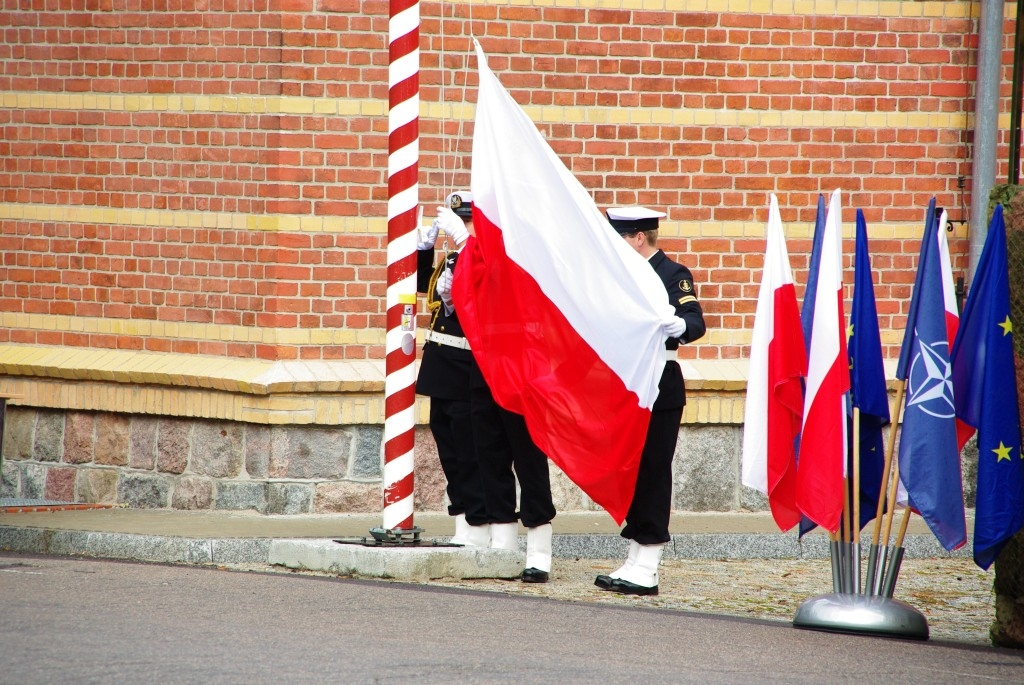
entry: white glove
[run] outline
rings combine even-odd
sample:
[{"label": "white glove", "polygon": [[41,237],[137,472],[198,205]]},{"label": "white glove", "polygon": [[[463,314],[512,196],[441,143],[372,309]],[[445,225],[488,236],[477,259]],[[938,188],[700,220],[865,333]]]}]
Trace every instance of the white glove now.
[{"label": "white glove", "polygon": [[451,290],[453,279],[453,273],[451,269],[446,268],[437,279],[436,286],[437,292],[445,307],[446,315],[450,315],[454,310],[454,304],[452,298]]},{"label": "white glove", "polygon": [[418,234],[417,250],[423,250],[432,249],[435,245],[439,230],[436,220],[430,227],[426,228],[418,226]]},{"label": "white glove", "polygon": [[443,231],[459,246],[468,239],[469,233],[463,220],[448,207],[440,206],[437,211],[438,215],[434,222],[433,226],[438,227]]},{"label": "white glove", "polygon": [[684,319],[675,316],[668,321],[663,323],[663,333],[669,338],[679,338],[686,332],[686,323]]}]

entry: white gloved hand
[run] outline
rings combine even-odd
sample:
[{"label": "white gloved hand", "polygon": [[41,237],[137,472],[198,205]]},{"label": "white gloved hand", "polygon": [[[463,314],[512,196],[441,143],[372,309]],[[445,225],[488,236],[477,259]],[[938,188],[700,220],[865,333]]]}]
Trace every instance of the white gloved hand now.
[{"label": "white gloved hand", "polygon": [[663,323],[663,333],[669,338],[679,338],[686,332],[686,324],[685,320],[679,317],[673,317],[668,321]]},{"label": "white gloved hand", "polygon": [[418,234],[417,250],[423,250],[432,249],[435,245],[438,236],[439,228],[437,221],[435,220],[430,227],[425,228],[418,225]]},{"label": "white gloved hand", "polygon": [[452,297],[451,290],[453,279],[453,273],[451,269],[446,268],[437,279],[436,286],[437,293],[445,307],[446,315],[450,316],[454,309],[454,305]]},{"label": "white gloved hand", "polygon": [[456,215],[454,211],[447,207],[438,207],[438,215],[433,225],[438,227],[442,230],[459,246],[468,239],[469,233],[462,218]]}]

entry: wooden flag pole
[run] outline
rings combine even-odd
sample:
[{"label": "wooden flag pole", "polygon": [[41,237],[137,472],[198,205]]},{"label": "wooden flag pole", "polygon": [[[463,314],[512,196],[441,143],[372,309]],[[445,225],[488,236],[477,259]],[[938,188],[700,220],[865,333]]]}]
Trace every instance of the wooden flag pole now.
[{"label": "wooden flag pole", "polygon": [[853,411],[853,487],[851,497],[853,502],[852,525],[853,534],[851,538],[853,542],[859,542],[860,520],[860,443],[859,439],[860,423],[860,410],[856,406]]},{"label": "wooden flag pole", "polygon": [[903,509],[903,516],[891,556],[885,569],[883,580],[878,594],[886,598],[892,598],[898,578],[900,569],[905,551],[903,544],[912,511],[908,506]]},{"label": "wooden flag pole", "polygon": [[[903,406],[906,384],[906,379],[899,379],[896,384],[897,394],[893,409],[894,417],[891,423],[886,448],[882,475],[873,527],[872,540],[869,552],[865,583],[865,594],[874,595],[880,589],[881,573],[884,569],[886,555],[884,550],[880,551],[879,544],[883,521],[883,515],[886,510],[889,486],[894,459],[897,427]],[[883,558],[878,561],[880,552]],[[887,532],[886,545],[889,538]]]},{"label": "wooden flag pole", "polygon": [[903,547],[905,537],[910,519],[914,511],[908,507],[905,507],[903,516],[895,543],[895,547]]},{"label": "wooden flag pole", "polygon": [[894,407],[895,415],[891,423],[886,450],[881,485],[878,498],[878,502],[873,530],[872,544],[876,547],[879,543],[883,514],[885,510],[886,496],[895,447],[896,437],[896,430],[903,405],[906,383],[906,379],[898,379],[897,384],[897,394]]},{"label": "wooden flag pole", "polygon": [[841,524],[842,542],[851,542],[851,507],[850,484],[850,480],[848,477],[844,479],[844,503]]},{"label": "wooden flag pole", "polygon": [[894,465],[887,500],[887,505],[888,509],[885,514],[884,536],[881,540],[881,546],[888,546],[890,537],[892,524],[895,510],[898,491],[899,475],[899,465],[898,461]]}]

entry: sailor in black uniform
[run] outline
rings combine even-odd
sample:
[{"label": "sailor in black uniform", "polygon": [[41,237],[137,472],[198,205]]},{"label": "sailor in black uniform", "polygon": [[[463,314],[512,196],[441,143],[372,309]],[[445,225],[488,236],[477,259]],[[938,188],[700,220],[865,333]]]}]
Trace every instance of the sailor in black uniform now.
[{"label": "sailor in black uniform", "polygon": [[706,330],[692,275],[688,268],[671,260],[657,246],[658,220],[666,214],[641,207],[608,208],[606,214],[612,226],[634,250],[647,259],[663,282],[676,315],[671,325],[666,326],[666,363],[659,385],[659,394],[652,408],[652,414],[640,460],[637,482],[632,502],[625,519],[626,525],[620,534],[631,541],[625,564],[609,575],[599,575],[594,582],[598,587],[625,594],[658,595],[658,569],[666,544],[670,541],[669,526],[673,481],[672,464],[685,401],[684,379],[676,355],[677,346],[702,338]]},{"label": "sailor in black uniform", "polygon": [[[525,567],[520,580],[530,583],[546,583],[549,578],[552,555],[552,521],[556,514],[551,493],[548,458],[531,439],[523,416],[498,406],[478,367],[470,375],[471,411],[474,439],[479,457],[491,526],[491,548],[518,550],[518,521],[528,530]],[[517,479],[519,484],[519,509],[517,513],[516,483]]]},{"label": "sailor in black uniform", "polygon": [[[490,531],[483,484],[470,421],[469,378],[476,364],[453,307],[451,289],[454,270],[461,249],[472,231],[471,196],[469,192],[455,192],[450,194],[430,227],[418,242],[417,290],[426,294],[431,317],[418,374],[415,392],[431,397],[429,425],[437,446],[438,456],[447,481],[448,511],[455,519],[455,533],[451,542],[469,546],[490,547]],[[439,232],[444,232],[446,242],[451,241],[453,249],[434,265],[435,245]]]}]

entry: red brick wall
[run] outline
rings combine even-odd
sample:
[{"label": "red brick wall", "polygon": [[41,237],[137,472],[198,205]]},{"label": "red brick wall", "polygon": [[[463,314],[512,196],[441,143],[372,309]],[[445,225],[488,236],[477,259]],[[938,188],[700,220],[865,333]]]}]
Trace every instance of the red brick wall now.
[{"label": "red brick wall", "polygon": [[[336,345],[279,341],[281,330],[383,331],[387,186],[387,3],[380,0],[179,0],[0,0],[0,95],[9,97],[0,111],[0,202],[5,210],[0,237],[0,312],[15,324],[0,328],[0,341],[175,351],[266,358],[381,358],[384,346],[364,338]],[[584,1],[578,9],[422,3],[420,100],[426,103],[475,101],[468,34],[478,36],[494,68],[520,105],[560,108],[562,119],[540,121],[539,128],[600,205],[642,203],[664,208],[679,230],[663,244],[694,269],[711,329],[750,329],[764,244],[754,228],[765,221],[769,193],[777,193],[786,227],[813,225],[817,194],[843,188],[847,229],[860,206],[870,225],[896,227],[872,242],[882,328],[898,330],[910,295],[919,227],[931,195],[958,219],[969,198],[976,22],[948,10],[973,6],[958,2],[894,3],[925,8],[940,17],[812,16],[592,9]],[[421,117],[421,199],[429,207],[454,186],[467,185],[472,121]],[[145,325],[95,333],[81,321],[92,319],[193,324],[170,335]],[[653,111],[660,115],[644,123],[579,123],[588,115]],[[887,112],[901,126],[832,125],[840,113],[868,116]],[[731,343],[697,345],[686,353],[704,358],[738,358],[742,347]],[[1008,112],[1013,21],[1006,21],[1002,112]],[[238,343],[211,335],[205,325],[268,331]],[[809,240],[789,240],[798,283],[804,283]],[[950,241],[956,272],[966,268],[967,242],[962,230]],[[775,123],[749,125],[736,112],[758,119],[778,112]],[[1005,178],[1007,150],[1004,130],[997,178]],[[47,317],[70,317],[70,330],[54,330]],[[678,112],[701,114],[693,123],[671,123]],[[282,227],[245,228],[277,215]],[[817,113],[823,124],[784,124]],[[282,101],[299,111],[274,112],[266,103]],[[347,114],[352,103],[376,111],[371,114]]]}]

